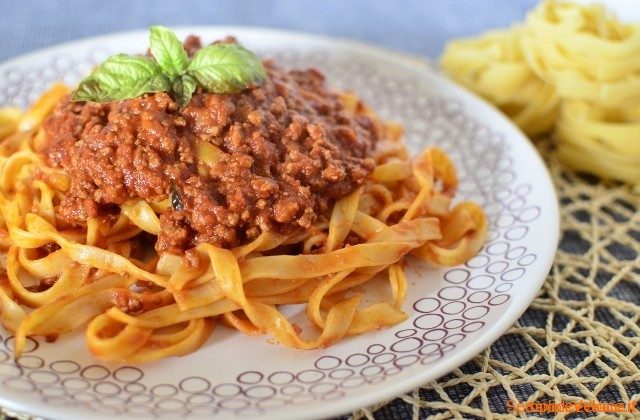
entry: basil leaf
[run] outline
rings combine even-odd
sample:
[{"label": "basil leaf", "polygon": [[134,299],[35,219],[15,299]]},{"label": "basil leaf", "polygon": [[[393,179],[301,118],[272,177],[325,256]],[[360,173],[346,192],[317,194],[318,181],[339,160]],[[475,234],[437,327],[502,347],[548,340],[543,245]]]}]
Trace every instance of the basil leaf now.
[{"label": "basil leaf", "polygon": [[159,65],[152,58],[128,56],[121,54],[110,57],[102,64],[95,69],[90,76],[81,81],[77,89],[72,96],[72,101],[109,102],[137,97],[150,92],[167,91],[171,89],[170,81],[163,73]]},{"label": "basil leaf", "polygon": [[178,104],[180,108],[184,108],[190,101],[194,92],[195,92],[197,86],[197,82],[191,75],[185,74],[175,80],[173,84],[174,99]]},{"label": "basil leaf", "polygon": [[209,92],[219,94],[230,94],[237,93],[255,84],[262,84],[267,78],[266,72],[259,58],[252,52],[236,44],[215,44],[199,50],[190,61],[181,43],[173,32],[163,26],[153,26],[150,31],[150,48],[153,58],[130,56],[122,54],[110,57],[81,82],[72,96],[72,101],[108,102],[133,98],[152,92],[171,92],[180,107],[186,107],[198,86]]},{"label": "basil leaf", "polygon": [[150,28],[150,49],[153,56],[164,72],[172,79],[186,71],[188,63],[188,56],[181,43],[175,34],[166,27],[158,26],[154,26]]},{"label": "basil leaf", "polygon": [[259,58],[252,52],[236,44],[214,44],[199,50],[192,58],[187,70],[188,74],[192,75],[203,88],[209,92],[220,94],[231,94],[240,92],[255,83],[262,83],[266,78],[266,73]]}]

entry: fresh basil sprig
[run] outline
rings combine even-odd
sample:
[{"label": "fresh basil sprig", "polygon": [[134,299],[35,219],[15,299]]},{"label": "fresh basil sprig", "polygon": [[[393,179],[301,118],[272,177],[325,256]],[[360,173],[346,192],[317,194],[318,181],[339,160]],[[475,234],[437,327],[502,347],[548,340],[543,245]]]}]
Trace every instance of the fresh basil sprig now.
[{"label": "fresh basil sprig", "polygon": [[254,84],[262,84],[266,79],[266,73],[259,58],[252,52],[236,44],[214,44],[201,49],[190,59],[176,35],[165,27],[155,26],[150,28],[150,48],[153,58],[133,56],[121,54],[110,57],[95,69],[87,78],[83,79],[72,96],[72,101],[109,102],[137,97],[150,92],[171,92],[180,107],[187,105],[198,86],[207,92],[219,94],[231,94],[240,92]]}]

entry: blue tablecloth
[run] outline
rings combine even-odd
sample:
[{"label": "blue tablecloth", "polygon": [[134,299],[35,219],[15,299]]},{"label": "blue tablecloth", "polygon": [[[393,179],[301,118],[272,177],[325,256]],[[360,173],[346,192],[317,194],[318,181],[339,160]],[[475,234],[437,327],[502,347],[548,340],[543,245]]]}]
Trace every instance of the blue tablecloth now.
[{"label": "blue tablecloth", "polygon": [[434,58],[438,56],[447,40],[453,37],[473,34],[491,27],[507,26],[523,17],[526,10],[535,4],[537,0],[454,0],[413,0],[409,1],[375,0],[326,0],[322,1],[212,0],[183,1],[169,0],[89,0],[85,1],[63,0],[0,0],[0,61],[53,44],[118,31],[145,28],[153,24],[162,24],[166,26],[187,25],[246,25],[282,28],[356,39],[403,51]]}]

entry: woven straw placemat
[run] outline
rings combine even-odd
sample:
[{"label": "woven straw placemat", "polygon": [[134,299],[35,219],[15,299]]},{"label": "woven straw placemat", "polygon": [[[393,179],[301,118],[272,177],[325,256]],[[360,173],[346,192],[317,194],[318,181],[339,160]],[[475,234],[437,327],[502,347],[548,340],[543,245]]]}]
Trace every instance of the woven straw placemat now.
[{"label": "woven straw placemat", "polygon": [[[511,418],[508,402],[589,402],[612,403],[638,401],[639,412],[616,414],[619,418],[640,418],[640,233],[640,195],[627,186],[608,184],[564,171],[554,154],[552,142],[548,140],[536,144],[548,165],[556,187],[561,208],[561,242],[551,271],[542,289],[523,316],[495,343],[469,362],[445,376],[396,399],[354,412],[349,418],[404,419],[432,418],[436,419]],[[557,416],[575,418],[589,416],[589,412]],[[590,414],[609,419],[613,414]],[[553,414],[540,414],[549,418]]]},{"label": "woven straw placemat", "polygon": [[[529,402],[553,401],[561,402],[597,401],[603,403],[617,403],[640,399],[640,194],[634,193],[629,186],[610,185],[563,171],[553,152],[551,141],[542,141],[538,146],[550,169],[560,199],[562,238],[552,270],[543,287],[529,308],[512,328],[495,343],[469,362],[445,376],[405,395],[353,413],[343,418],[362,419],[419,419],[513,418],[508,411],[508,401]],[[622,418],[636,418],[639,414],[618,414]],[[567,418],[584,417],[585,413],[569,414]],[[0,420],[8,415],[0,409]],[[598,417],[611,417],[601,413]]]}]

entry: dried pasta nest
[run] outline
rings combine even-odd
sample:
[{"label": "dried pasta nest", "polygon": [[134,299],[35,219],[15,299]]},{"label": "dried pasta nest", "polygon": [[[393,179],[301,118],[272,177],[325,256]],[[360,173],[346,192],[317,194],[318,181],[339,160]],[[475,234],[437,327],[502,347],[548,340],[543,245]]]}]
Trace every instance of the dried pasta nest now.
[{"label": "dried pasta nest", "polygon": [[441,61],[442,68],[457,81],[479,94],[497,106],[519,126],[527,135],[532,136],[548,133],[553,129],[558,109],[559,99],[553,86],[538,78],[525,61],[520,45],[522,29],[515,27],[508,30],[491,31],[477,38],[462,39],[451,42],[447,47]]},{"label": "dried pasta nest", "polygon": [[640,183],[640,108],[631,109],[627,108],[609,108],[595,105],[579,100],[567,100],[562,103],[560,116],[557,126],[556,134],[559,156],[563,162],[577,170],[593,173],[604,178],[611,178],[625,181],[631,183]]},{"label": "dried pasta nest", "polygon": [[496,105],[531,137],[550,133],[554,128],[559,156],[567,166],[605,178],[640,185],[640,25],[624,25],[601,6],[585,6],[569,2],[546,1],[528,14],[524,25],[507,30],[489,32],[476,38],[456,40],[449,44],[441,60],[442,68],[459,82],[480,94]]},{"label": "dried pasta nest", "polygon": [[608,107],[624,105],[630,102],[640,103],[640,25],[625,25],[620,22],[601,5],[583,6],[565,2],[547,1],[528,14],[522,37],[522,50],[531,68],[539,77],[554,85],[562,98],[587,100]]}]

